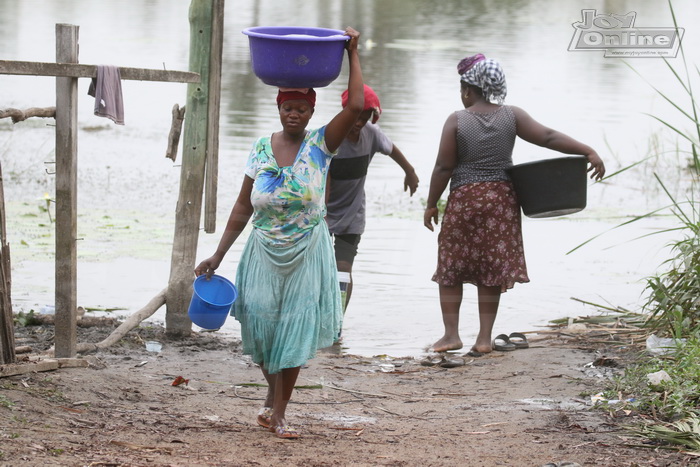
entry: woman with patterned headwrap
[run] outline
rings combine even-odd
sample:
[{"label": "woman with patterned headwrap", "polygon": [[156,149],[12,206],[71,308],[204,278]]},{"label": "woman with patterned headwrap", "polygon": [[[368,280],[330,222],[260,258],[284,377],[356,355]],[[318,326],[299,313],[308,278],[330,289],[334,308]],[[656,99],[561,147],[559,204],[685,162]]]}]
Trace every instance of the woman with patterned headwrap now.
[{"label": "woman with patterned headwrap", "polygon": [[516,346],[497,346],[491,338],[501,294],[518,283],[529,282],[524,256],[520,211],[513,187],[505,170],[512,165],[512,153],[516,136],[528,142],[567,154],[583,155],[588,159],[591,178],[600,180],[605,172],[603,161],[593,149],[560,132],[543,126],[518,107],[503,105],[507,92],[505,74],[497,61],[478,54],[462,60],[458,65],[461,87],[460,92],[464,109],[451,114],[444,125],[436,162],[432,175],[423,224],[432,231],[438,223],[438,202],[449,182],[449,195],[438,239],[438,266],[432,280],[438,283],[444,331],[443,337],[433,344],[432,349],[438,352],[461,349],[463,345],[459,335],[459,315],[463,294],[463,283],[471,283],[477,287],[479,319],[480,326],[476,341],[468,352],[469,356],[480,356],[495,349],[511,350]]},{"label": "woman with patterned headwrap", "polygon": [[239,294],[231,313],[241,324],[243,352],[259,365],[268,384],[267,398],[256,422],[282,438],[299,438],[299,432],[286,423],[286,409],[302,365],[320,349],[332,345],[339,330],[342,316],[341,299],[332,242],[324,219],[326,178],[331,159],[363,110],[363,80],[357,48],[359,33],[350,27],[344,32],[351,38],[346,43],[349,62],[348,104],[326,125],[314,130],[305,130],[316,106],[314,89],[279,89],[277,103],[282,130],[256,140],[248,159],[243,183],[216,252],[196,266],[195,275],[213,274],[252,216],[253,228],[242,253],[236,273],[236,283]]}]

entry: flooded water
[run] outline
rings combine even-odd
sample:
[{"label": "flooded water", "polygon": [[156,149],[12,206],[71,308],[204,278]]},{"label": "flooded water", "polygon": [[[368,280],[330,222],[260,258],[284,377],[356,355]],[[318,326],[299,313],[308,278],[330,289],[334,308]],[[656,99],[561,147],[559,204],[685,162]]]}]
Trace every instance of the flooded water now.
[{"label": "flooded water", "polygon": [[[508,81],[507,103],[525,108],[536,119],[594,146],[605,159],[610,173],[648,156],[652,150],[666,151],[663,156],[603,183],[590,185],[587,210],[565,218],[524,220],[525,247],[531,283],[517,286],[503,296],[496,332],[529,331],[560,317],[591,314],[595,310],[573,299],[637,310],[646,277],[663,261],[668,234],[631,240],[674,224],[672,218],[656,218],[611,231],[568,256],[568,250],[630,218],[667,204],[652,175],[655,170],[681,195],[686,181],[680,167],[686,162],[671,152],[676,142],[649,113],[684,128],[688,125],[668,103],[654,92],[647,80],[676,102],[686,102],[672,74],[661,59],[616,59],[603,57],[603,52],[567,51],[574,32],[572,24],[581,20],[582,3],[569,0],[442,1],[435,4],[417,0],[289,0],[282,9],[276,0],[226,1],[217,233],[200,235],[199,257],[208,256],[215,248],[242,179],[242,167],[254,138],[280,129],[274,101],[276,90],[260,82],[250,71],[247,39],[240,30],[252,26],[294,25],[343,29],[348,24],[361,32],[361,57],[365,81],[378,91],[384,112],[379,123],[414,165],[422,183],[412,199],[402,192],[402,172],[391,160],[378,155],[371,166],[367,187],[369,217],[354,269],[355,288],[344,326],[344,352],[365,355],[417,356],[443,332],[435,284],[430,281],[436,262],[436,234],[422,227],[422,212],[442,126],[448,114],[460,107],[457,61],[478,51],[502,61]],[[164,157],[173,104],[185,104],[185,84],[124,81],[125,127],[91,115],[94,100],[87,95],[88,79],[79,80],[79,305],[91,308],[123,308],[123,315],[136,311],[167,285],[180,167]],[[100,3],[88,0],[0,0],[0,60],[55,61],[55,23],[80,25],[80,63],[188,70],[189,0],[125,0]],[[51,120],[36,119],[14,125],[5,118],[0,121],[0,151],[8,209],[7,226],[12,249],[14,306],[25,311],[53,303],[53,227],[44,197],[53,195],[54,133]],[[53,78],[0,75],[0,109],[54,106],[55,83]],[[667,3],[653,0],[588,1],[584,7],[601,13],[636,14],[637,27],[673,27]],[[700,8],[694,0],[673,1],[680,27],[685,27],[684,45],[689,64],[700,63],[698,28]],[[318,91],[317,109],[310,125],[322,125],[338,111],[346,80],[346,63],[339,79]],[[474,290],[466,288],[460,329],[466,346],[474,339],[477,328]],[[541,148],[517,142],[514,155],[515,163],[557,156]],[[219,272],[233,280],[242,238],[234,247]],[[237,335],[237,323],[230,318],[223,331]],[[680,68],[680,58],[668,62]]]}]

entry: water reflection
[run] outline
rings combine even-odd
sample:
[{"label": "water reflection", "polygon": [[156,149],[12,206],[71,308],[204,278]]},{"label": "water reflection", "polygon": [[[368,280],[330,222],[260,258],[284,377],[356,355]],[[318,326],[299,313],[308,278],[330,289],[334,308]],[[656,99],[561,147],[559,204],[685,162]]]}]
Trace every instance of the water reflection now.
[{"label": "water reflection", "polygon": [[[660,126],[642,113],[648,112],[685,126],[677,114],[620,60],[604,58],[601,52],[569,52],[567,48],[583,7],[617,13],[637,12],[637,26],[670,27],[673,23],[666,3],[653,0],[567,1],[539,0],[464,1],[384,0],[288,0],[282,9],[278,0],[229,0],[226,4],[220,148],[219,227],[223,224],[241,182],[241,169],[254,138],[280,128],[274,102],[276,90],[261,83],[251,74],[247,38],[240,31],[249,26],[302,25],[344,29],[348,24],[361,31],[364,79],[378,91],[384,111],[380,123],[415,166],[422,183],[413,199],[403,194],[402,173],[390,159],[377,157],[371,166],[367,189],[369,221],[356,266],[357,286],[346,325],[345,342],[348,352],[414,354],[441,333],[435,286],[429,280],[435,264],[435,236],[421,226],[422,208],[443,123],[448,114],[460,107],[456,63],[465,55],[479,52],[501,59],[508,77],[508,103],[523,107],[537,119],[585,141],[600,150],[613,171],[649,154],[649,138]],[[79,300],[91,305],[140,307],[164,286],[168,269],[180,167],[163,157],[173,103],[185,104],[185,85],[124,82],[127,126],[117,128],[93,116],[86,80],[80,80],[79,115],[79,231],[84,240],[80,243]],[[652,243],[644,259],[591,250],[565,258],[569,248],[610,226],[607,217],[638,213],[661,202],[649,169],[589,189],[589,209],[570,220],[526,222],[527,247],[533,282],[506,294],[500,320],[510,331],[528,329],[571,310],[572,285],[584,296],[628,303],[638,300],[640,274],[652,271],[657,264]],[[54,61],[55,23],[79,24],[81,63],[187,70],[189,41],[188,1],[0,0],[0,57],[11,60]],[[13,276],[18,306],[29,308],[53,302],[50,256],[51,229],[27,222],[45,193],[53,193],[53,179],[43,170],[53,158],[53,129],[37,119],[16,125],[0,120],[0,158],[6,178],[5,193],[15,216],[7,219],[13,246]],[[49,78],[0,76],[0,108],[54,105],[54,80]],[[699,5],[691,0],[676,0],[673,4],[681,26],[686,27],[685,45],[691,63],[697,63]],[[682,93],[662,61],[640,58],[629,63],[673,99],[681,100]],[[311,125],[321,125],[337,112],[347,78],[345,67],[338,80],[318,92],[318,108]],[[134,244],[149,245],[148,263],[139,274],[114,274],[127,263],[115,261],[116,257],[147,255]],[[552,156],[519,141],[515,150],[516,162]],[[220,232],[200,237],[201,255],[208,254],[220,236]],[[681,160],[659,160],[659,166],[675,177]],[[469,340],[474,317],[465,309],[463,338]],[[237,252],[233,251],[226,275],[233,276]],[[104,278],[118,277],[120,293]]]}]

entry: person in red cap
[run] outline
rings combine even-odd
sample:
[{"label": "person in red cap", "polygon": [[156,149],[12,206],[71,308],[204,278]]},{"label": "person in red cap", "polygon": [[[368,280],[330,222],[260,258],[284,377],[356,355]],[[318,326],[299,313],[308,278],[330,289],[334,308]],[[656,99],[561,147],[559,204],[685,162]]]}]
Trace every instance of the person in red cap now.
[{"label": "person in red cap", "polygon": [[[352,288],[352,268],[360,240],[365,228],[365,183],[369,165],[375,153],[379,152],[392,158],[404,171],[404,191],[408,191],[411,196],[415,193],[419,180],[412,165],[408,161],[402,152],[381,129],[377,123],[382,110],[378,96],[371,87],[364,84],[364,108],[355,124],[339,148],[338,153],[331,163],[327,205],[327,222],[334,239],[335,255],[342,282],[342,275],[346,276],[345,308],[350,299]],[[341,103],[344,108],[348,103],[348,90],[341,94]]]},{"label": "person in red cap", "polygon": [[257,423],[273,432],[280,438],[298,438],[300,433],[286,422],[286,409],[301,368],[321,348],[332,346],[343,316],[332,242],[325,220],[325,194],[327,173],[335,153],[361,114],[364,102],[362,74],[357,46],[359,33],[350,27],[344,33],[351,37],[346,43],[349,65],[348,104],[326,124],[317,129],[307,130],[315,105],[315,91],[311,89],[280,89],[276,99],[282,130],[259,138],[254,144],[247,161],[241,189],[215,253],[195,267],[196,276],[213,274],[234,242],[252,219],[252,227],[239,261],[235,281],[239,294],[232,307],[232,315],[240,322],[243,352],[259,365],[268,384],[266,401],[257,418]]}]

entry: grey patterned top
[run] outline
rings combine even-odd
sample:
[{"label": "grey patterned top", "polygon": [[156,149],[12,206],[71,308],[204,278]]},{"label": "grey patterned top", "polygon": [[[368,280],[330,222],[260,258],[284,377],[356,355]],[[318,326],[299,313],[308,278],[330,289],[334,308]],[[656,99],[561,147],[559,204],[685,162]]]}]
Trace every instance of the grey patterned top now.
[{"label": "grey patterned top", "polygon": [[467,109],[457,111],[457,142],[458,164],[451,176],[450,191],[469,183],[491,181],[510,180],[505,170],[512,166],[512,153],[515,142],[516,132],[516,121],[512,109],[508,106],[500,106],[497,110],[491,113],[480,113],[472,112]]}]

